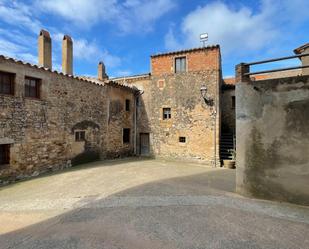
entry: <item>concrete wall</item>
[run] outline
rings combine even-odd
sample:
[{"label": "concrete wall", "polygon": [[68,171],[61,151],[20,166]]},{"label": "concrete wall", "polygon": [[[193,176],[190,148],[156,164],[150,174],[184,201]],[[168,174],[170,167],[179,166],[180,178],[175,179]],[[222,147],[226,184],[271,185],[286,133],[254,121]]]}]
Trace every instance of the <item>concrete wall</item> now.
[{"label": "concrete wall", "polygon": [[[15,95],[0,95],[0,144],[11,144],[9,165],[0,165],[0,182],[13,181],[51,170],[61,169],[82,162],[101,158],[125,156],[133,153],[133,138],[129,144],[122,144],[122,128],[131,128],[133,137],[133,106],[130,112],[123,113],[126,97],[133,102],[133,92],[125,87],[116,88],[108,84],[104,86],[66,76],[2,58],[0,58],[0,71],[10,72],[16,74],[15,81]],[[33,99],[25,97],[24,90],[25,86],[25,75],[42,79],[40,99]],[[75,141],[75,131],[84,130],[86,135],[85,141]],[[119,112],[115,113],[108,108],[116,102],[120,104]]]},{"label": "concrete wall", "polygon": [[285,201],[302,204],[309,205],[309,87],[309,76],[294,77],[245,83],[238,83],[236,86],[236,123],[237,145],[237,192],[248,196]]}]

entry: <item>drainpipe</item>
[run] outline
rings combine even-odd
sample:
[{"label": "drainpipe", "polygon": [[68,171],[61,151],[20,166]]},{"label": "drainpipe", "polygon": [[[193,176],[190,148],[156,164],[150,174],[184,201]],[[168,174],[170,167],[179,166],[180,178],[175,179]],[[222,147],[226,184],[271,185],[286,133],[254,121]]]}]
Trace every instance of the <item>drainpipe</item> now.
[{"label": "drainpipe", "polygon": [[140,96],[145,92],[143,91],[138,91],[134,96],[134,155],[137,155],[137,120],[138,108],[137,101],[139,97]]}]

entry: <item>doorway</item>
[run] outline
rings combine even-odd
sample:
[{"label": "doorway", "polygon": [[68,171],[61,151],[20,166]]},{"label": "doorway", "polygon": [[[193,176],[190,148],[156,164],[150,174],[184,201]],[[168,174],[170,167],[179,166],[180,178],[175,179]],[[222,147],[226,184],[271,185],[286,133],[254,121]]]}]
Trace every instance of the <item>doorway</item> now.
[{"label": "doorway", "polygon": [[140,155],[143,156],[148,156],[150,152],[150,144],[149,133],[140,133]]}]

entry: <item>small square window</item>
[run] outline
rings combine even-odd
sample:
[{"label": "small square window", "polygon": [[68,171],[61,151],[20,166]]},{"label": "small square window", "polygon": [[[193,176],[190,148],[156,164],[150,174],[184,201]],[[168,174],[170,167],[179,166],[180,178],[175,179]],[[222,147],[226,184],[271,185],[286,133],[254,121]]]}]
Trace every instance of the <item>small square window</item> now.
[{"label": "small square window", "polygon": [[14,88],[15,74],[3,72],[0,72],[0,92],[1,94],[14,95]]},{"label": "small square window", "polygon": [[236,104],[235,101],[235,96],[232,96],[232,109],[235,109]]},{"label": "small square window", "polygon": [[76,131],[75,134],[75,141],[85,141],[85,131]]},{"label": "small square window", "polygon": [[182,72],[186,72],[186,57],[178,57],[180,58],[175,58],[175,73]]},{"label": "small square window", "polygon": [[130,129],[128,128],[124,128],[123,131],[123,143],[130,143]]},{"label": "small square window", "polygon": [[10,144],[4,144],[0,145],[0,165],[5,165],[10,163]]},{"label": "small square window", "polygon": [[186,143],[186,137],[179,137],[179,142],[182,143]]},{"label": "small square window", "polygon": [[125,109],[126,111],[130,111],[130,101],[131,100],[127,99],[125,101]]},{"label": "small square window", "polygon": [[163,108],[163,120],[170,119],[171,119],[171,108]]},{"label": "small square window", "polygon": [[36,98],[40,99],[40,92],[41,80],[36,78],[26,77],[25,80],[25,97]]}]

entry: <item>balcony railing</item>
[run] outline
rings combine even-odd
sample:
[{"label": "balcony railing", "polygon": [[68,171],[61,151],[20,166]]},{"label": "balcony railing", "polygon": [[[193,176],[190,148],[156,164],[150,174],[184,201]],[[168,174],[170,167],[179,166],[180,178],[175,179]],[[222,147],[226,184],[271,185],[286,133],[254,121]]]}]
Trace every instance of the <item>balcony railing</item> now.
[{"label": "balcony railing", "polygon": [[304,57],[309,56],[309,53],[305,53],[297,55],[283,57],[253,62],[247,63],[241,63],[236,66],[236,82],[249,81],[250,81],[250,76],[253,75],[269,73],[276,72],[291,70],[307,68],[309,68],[309,64],[300,66],[281,68],[277,69],[265,70],[260,71],[250,72],[250,66],[255,65],[265,64],[268,63],[280,61]]}]

